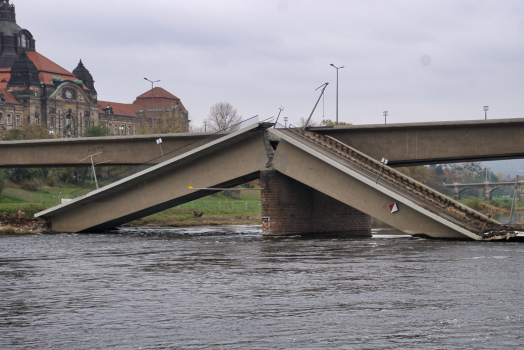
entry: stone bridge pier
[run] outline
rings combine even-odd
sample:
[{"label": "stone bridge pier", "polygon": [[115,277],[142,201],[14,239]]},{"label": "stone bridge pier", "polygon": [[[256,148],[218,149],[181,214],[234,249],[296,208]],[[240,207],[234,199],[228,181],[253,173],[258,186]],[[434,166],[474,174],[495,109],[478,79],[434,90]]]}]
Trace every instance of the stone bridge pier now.
[{"label": "stone bridge pier", "polygon": [[284,235],[302,234],[311,235],[320,234],[324,237],[328,236],[371,237],[371,217],[323,193],[289,177],[275,170],[261,170],[260,179],[262,189],[262,203],[263,231],[264,235],[273,235],[277,236]]},{"label": "stone bridge pier", "polygon": [[462,192],[470,188],[470,187],[459,186],[459,184],[457,183],[455,183],[453,189],[454,200],[458,200],[462,199]]}]

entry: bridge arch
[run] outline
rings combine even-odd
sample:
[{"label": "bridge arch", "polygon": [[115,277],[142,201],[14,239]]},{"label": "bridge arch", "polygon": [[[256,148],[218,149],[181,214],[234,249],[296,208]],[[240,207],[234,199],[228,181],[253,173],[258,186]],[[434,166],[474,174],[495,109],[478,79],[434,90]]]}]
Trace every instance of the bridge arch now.
[{"label": "bridge arch", "polygon": [[459,200],[462,199],[463,193],[464,192],[467,190],[473,188],[469,186],[465,186],[467,187],[460,188],[456,191],[457,195],[458,196],[454,196],[456,200],[459,199]]},{"label": "bridge arch", "polygon": [[484,199],[487,201],[491,201],[492,199],[492,192],[497,189],[504,187],[504,185],[494,185],[492,186],[486,186],[484,190]]}]

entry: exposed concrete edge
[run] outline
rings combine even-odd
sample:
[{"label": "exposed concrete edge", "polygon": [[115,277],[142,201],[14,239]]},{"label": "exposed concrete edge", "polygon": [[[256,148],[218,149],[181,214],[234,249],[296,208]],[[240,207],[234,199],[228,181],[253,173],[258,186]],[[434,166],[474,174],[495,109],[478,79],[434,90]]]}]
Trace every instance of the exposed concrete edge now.
[{"label": "exposed concrete edge", "polygon": [[296,147],[312,155],[339,170],[355,178],[365,184],[408,206],[412,209],[420,213],[429,217],[434,220],[475,240],[481,240],[481,238],[475,234],[448,221],[430,212],[411,202],[404,197],[388,189],[357,173],[337,162],[323,155],[305,144],[296,141],[284,134],[269,128],[269,133],[278,132],[278,136],[283,140]]},{"label": "exposed concrete edge", "polygon": [[[237,139],[241,136],[248,137],[247,132],[266,129],[274,125],[270,123],[256,123],[238,131],[234,132],[212,141],[166,161],[153,166],[96,190],[90,192],[83,196],[34,214],[35,217],[52,217],[63,213],[81,206],[83,201],[91,201],[97,198],[109,195],[114,191],[118,191],[120,186],[138,179],[143,180],[148,178],[148,176],[153,176],[160,169],[168,167],[173,168],[173,165],[196,155],[204,156],[229,145],[233,139]],[[216,147],[221,145],[224,147]]]},{"label": "exposed concrete edge", "polygon": [[321,127],[311,127],[306,130],[308,130],[320,133],[324,132],[348,131],[352,130],[375,129],[395,129],[402,128],[425,127],[432,128],[437,126],[448,127],[461,127],[459,126],[469,127],[473,125],[484,126],[489,126],[492,124],[524,124],[524,118],[516,118],[514,119],[501,119],[479,120],[468,120],[450,121],[428,122],[403,123],[383,124],[345,125],[347,126]]}]

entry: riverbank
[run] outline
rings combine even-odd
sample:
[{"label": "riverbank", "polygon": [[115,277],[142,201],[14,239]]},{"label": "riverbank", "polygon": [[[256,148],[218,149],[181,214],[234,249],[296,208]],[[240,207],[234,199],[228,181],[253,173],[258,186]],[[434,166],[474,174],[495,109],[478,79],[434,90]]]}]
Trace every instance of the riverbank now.
[{"label": "riverbank", "polygon": [[5,235],[30,234],[44,233],[49,231],[49,225],[47,221],[41,218],[35,218],[32,216],[27,216],[23,211],[19,211],[15,214],[10,214],[6,212],[2,213],[0,217],[0,236]]},{"label": "riverbank", "polygon": [[126,227],[148,226],[157,227],[183,227],[206,226],[239,225],[258,225],[262,223],[261,214],[238,211],[228,213],[224,210],[221,214],[214,210],[203,211],[188,209],[171,209],[169,210],[130,222],[121,226]]}]

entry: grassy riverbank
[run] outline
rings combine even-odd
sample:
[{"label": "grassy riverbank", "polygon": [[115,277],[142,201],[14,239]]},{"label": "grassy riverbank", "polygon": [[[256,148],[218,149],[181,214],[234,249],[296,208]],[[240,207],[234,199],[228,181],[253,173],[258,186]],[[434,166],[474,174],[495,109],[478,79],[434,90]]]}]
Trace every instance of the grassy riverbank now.
[{"label": "grassy riverbank", "polygon": [[200,217],[195,217],[195,209],[181,209],[173,208],[126,224],[123,226],[145,226],[168,227],[212,226],[215,225],[250,225],[261,224],[261,217],[259,213],[253,212],[248,212],[240,210],[203,210],[203,215]]},{"label": "grassy riverbank", "polygon": [[[261,206],[260,191],[240,191],[238,199],[229,198],[222,192],[187,203],[126,224],[126,226],[188,227],[193,226],[232,225],[256,225],[261,223]],[[8,187],[0,197],[0,213],[7,213],[13,215],[20,211],[25,213],[28,217],[32,217],[35,213],[58,204],[59,196],[67,196],[78,188],[69,185],[61,188],[45,188],[38,191],[30,191],[19,188]],[[482,202],[502,208],[510,208],[511,199],[505,198],[497,198],[492,201],[484,201],[479,198],[467,198],[458,201],[479,211],[478,203]],[[378,228],[388,226],[373,219],[371,227]],[[516,200],[516,210],[524,210],[524,202]],[[198,217],[201,212],[202,216]]]},{"label": "grassy riverbank", "polygon": [[[223,225],[248,225],[261,223],[260,191],[240,191],[237,199],[233,199],[220,192],[152,215],[129,223],[124,226],[146,226],[171,227]],[[30,217],[33,217],[35,213],[58,204],[60,194],[63,198],[78,188],[69,186],[58,188],[45,188],[38,191],[30,191],[14,187],[7,187],[0,197],[0,213],[17,214],[20,210]],[[195,217],[195,211],[197,214],[203,213],[200,217]]]}]

